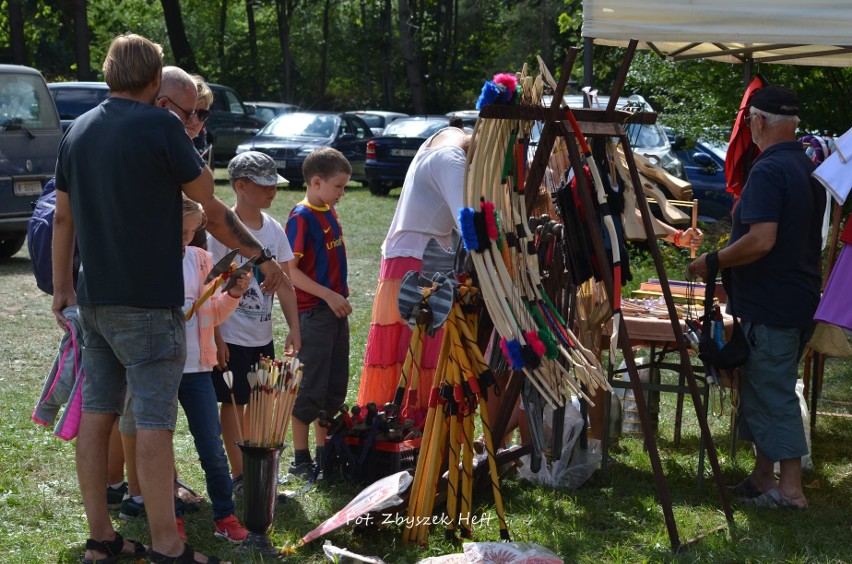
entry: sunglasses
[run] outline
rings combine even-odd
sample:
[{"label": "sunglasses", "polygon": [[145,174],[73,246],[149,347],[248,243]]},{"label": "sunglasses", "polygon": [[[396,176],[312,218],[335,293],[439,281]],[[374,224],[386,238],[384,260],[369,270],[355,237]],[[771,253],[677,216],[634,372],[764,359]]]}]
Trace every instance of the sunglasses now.
[{"label": "sunglasses", "polygon": [[206,109],[196,109],[194,113],[195,117],[202,123],[206,122],[209,118],[211,114],[210,110]]},{"label": "sunglasses", "polygon": [[180,106],[173,100],[168,96],[164,95],[160,97],[165,99],[182,113],[184,117],[183,121],[185,123],[191,120],[192,116],[196,114],[196,110],[188,111]]}]

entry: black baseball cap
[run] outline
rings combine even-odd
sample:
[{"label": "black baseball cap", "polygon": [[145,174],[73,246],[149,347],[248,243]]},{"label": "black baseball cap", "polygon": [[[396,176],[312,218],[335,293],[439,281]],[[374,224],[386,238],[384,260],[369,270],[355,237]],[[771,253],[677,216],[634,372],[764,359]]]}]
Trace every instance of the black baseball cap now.
[{"label": "black baseball cap", "polygon": [[778,115],[796,116],[799,115],[799,103],[796,94],[788,88],[782,86],[770,85],[757,90],[751,97],[749,101],[749,106],[768,113]]}]

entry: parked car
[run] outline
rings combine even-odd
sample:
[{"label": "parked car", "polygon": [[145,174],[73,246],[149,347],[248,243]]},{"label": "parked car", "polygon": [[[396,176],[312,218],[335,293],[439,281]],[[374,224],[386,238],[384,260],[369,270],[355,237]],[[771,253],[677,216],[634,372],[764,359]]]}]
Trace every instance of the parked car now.
[{"label": "parked car", "polygon": [[374,138],[367,143],[366,160],[365,168],[370,190],[373,195],[387,195],[391,189],[402,185],[411,162],[417,151],[426,139],[449,123],[448,116],[421,116],[401,118],[391,123],[384,131],[383,135]]},{"label": "parked car", "polygon": [[372,137],[371,130],[362,119],[352,114],[328,112],[294,112],[277,117],[261,129],[257,135],[237,147],[237,153],[253,150],[268,154],[275,160],[279,173],[290,181],[290,188],[301,187],[304,183],[301,167],[306,156],[319,147],[330,146],[342,152],[350,162],[353,168],[352,179],[363,183],[367,181],[364,167],[367,143]]},{"label": "parked car", "polygon": [[347,112],[359,117],[364,120],[370,128],[374,136],[379,136],[388,125],[397,119],[408,117],[408,114],[395,112],[372,110],[362,110]]},{"label": "parked car", "polygon": [[57,108],[61,122],[62,132],[66,130],[72,121],[84,113],[97,106],[109,96],[109,86],[104,82],[59,82],[48,84],[48,88]]},{"label": "parked car", "polygon": [[703,221],[716,221],[729,218],[733,202],[733,197],[731,193],[726,191],[725,160],[727,148],[724,144],[720,144],[709,142],[696,142],[693,147],[687,149],[684,145],[682,138],[674,138],[675,154],[681,162],[686,172],[687,178],[692,185],[693,198],[698,199],[699,218]]},{"label": "parked car", "polygon": [[33,204],[41,193],[45,183],[54,175],[58,146],[62,133],[58,114],[43,77],[37,70],[25,66],[9,65],[0,65],[0,258],[9,258],[20,250],[26,238],[28,220],[32,217]]},{"label": "parked car", "polygon": [[246,106],[242,101],[236,91],[229,87],[208,82],[215,98],[210,108],[211,114],[205,126],[212,139],[213,149],[213,158],[215,163],[226,164],[236,153],[236,149],[238,145],[257,134],[264,122],[254,115],[254,109]]},{"label": "parked car", "polygon": [[248,101],[244,103],[248,111],[253,109],[255,117],[265,124],[280,115],[304,110],[298,105],[279,102],[255,101]]}]

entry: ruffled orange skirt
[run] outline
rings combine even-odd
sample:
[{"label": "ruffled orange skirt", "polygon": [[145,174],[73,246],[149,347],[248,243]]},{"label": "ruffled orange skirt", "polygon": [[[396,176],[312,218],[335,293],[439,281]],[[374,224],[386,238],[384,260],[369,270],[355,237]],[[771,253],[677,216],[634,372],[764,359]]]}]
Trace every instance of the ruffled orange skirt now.
[{"label": "ruffled orange skirt", "polygon": [[[403,365],[411,343],[412,330],[400,316],[397,302],[402,278],[410,271],[422,272],[422,261],[408,256],[382,260],[380,274],[366,347],[365,359],[359,386],[358,404],[362,406],[371,401],[380,406],[393,400],[399,383]],[[428,406],[428,397],[433,381],[441,345],[442,331],[438,331],[434,336],[423,335],[421,360],[417,374],[408,384],[402,404],[406,416],[417,421]]]}]

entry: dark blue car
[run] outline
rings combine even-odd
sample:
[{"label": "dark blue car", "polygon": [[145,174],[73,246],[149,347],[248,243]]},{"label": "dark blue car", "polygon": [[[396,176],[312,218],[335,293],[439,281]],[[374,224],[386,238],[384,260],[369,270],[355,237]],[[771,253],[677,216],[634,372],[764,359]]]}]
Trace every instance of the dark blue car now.
[{"label": "dark blue car", "polygon": [[411,162],[421,145],[432,135],[449,124],[449,116],[422,116],[397,119],[388,125],[381,136],[374,138],[367,143],[365,170],[370,190],[373,195],[387,195],[391,189],[402,185]]},{"label": "dark blue car", "polygon": [[347,113],[319,112],[295,112],[281,115],[264,126],[256,136],[239,145],[236,150],[237,154],[252,150],[268,154],[275,160],[279,173],[289,180],[290,188],[301,188],[304,183],[301,167],[304,160],[311,152],[320,147],[327,146],[337,149],[350,161],[353,170],[351,179],[362,183],[366,182],[364,166],[367,142],[373,137],[371,130],[361,118]]},{"label": "dark blue car", "polygon": [[716,221],[729,219],[733,202],[732,194],[726,191],[725,162],[726,149],[724,145],[716,145],[702,142],[698,142],[689,149],[677,146],[682,143],[675,141],[675,154],[682,163],[689,181],[692,185],[693,198],[697,199],[699,203],[699,219],[703,221]]}]

